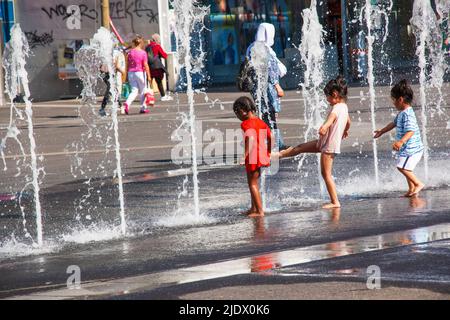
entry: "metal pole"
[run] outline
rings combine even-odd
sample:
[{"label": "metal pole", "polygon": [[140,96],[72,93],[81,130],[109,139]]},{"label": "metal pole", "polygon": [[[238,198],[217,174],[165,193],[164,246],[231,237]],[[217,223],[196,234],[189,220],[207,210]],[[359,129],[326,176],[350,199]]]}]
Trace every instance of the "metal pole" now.
[{"label": "metal pole", "polygon": [[175,51],[171,47],[170,36],[169,19],[168,14],[169,16],[169,2],[166,0],[158,0],[158,12],[159,28],[159,32],[161,40],[161,45],[164,49],[166,51]]},{"label": "metal pole", "polygon": [[102,26],[107,29],[110,30],[110,7],[109,0],[102,0]]},{"label": "metal pole", "polygon": [[[168,59],[173,59],[173,48],[171,48],[170,34],[169,21],[169,1],[165,0],[157,0],[158,12],[159,28],[158,32],[160,36],[161,44],[162,48],[168,53],[168,58],[165,63],[166,68],[168,71]],[[174,70],[170,70],[169,75],[165,74],[164,79],[165,89],[167,90],[170,88],[169,83],[170,83],[169,78],[174,76],[173,71]]]},{"label": "metal pole", "polygon": [[343,75],[347,82],[349,82],[348,63],[348,49],[347,28],[347,0],[341,0],[341,18],[342,24],[341,29],[342,27],[342,41],[343,63]]},{"label": "metal pole", "polygon": [[7,2],[12,2],[13,8],[13,19],[14,23],[19,23],[20,16],[19,13],[19,7],[18,9],[19,5],[15,2],[17,1],[9,1]]}]

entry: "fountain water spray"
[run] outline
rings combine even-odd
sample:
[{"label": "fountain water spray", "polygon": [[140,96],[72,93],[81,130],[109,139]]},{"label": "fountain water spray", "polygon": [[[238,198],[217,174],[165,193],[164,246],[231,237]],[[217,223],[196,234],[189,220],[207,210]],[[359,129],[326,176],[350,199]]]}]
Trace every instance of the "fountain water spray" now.
[{"label": "fountain water spray", "polygon": [[[385,79],[387,70],[389,78],[389,85],[392,85],[393,79],[393,74],[392,69],[387,51],[385,47],[388,39],[390,22],[389,21],[393,6],[393,0],[385,0],[376,2],[372,1],[364,3],[362,9],[355,7],[355,11],[359,10],[360,14],[359,21],[361,27],[364,28],[364,23],[367,28],[370,24],[370,30],[368,30],[373,38],[371,45],[372,51],[372,59],[374,65],[373,70],[378,77]],[[365,35],[365,31],[361,30],[362,34]]]},{"label": "fountain water spray", "polygon": [[[322,25],[320,24],[317,12],[317,1],[313,0],[309,9],[304,9],[302,15],[303,19],[302,34],[302,40],[299,49],[302,61],[305,66],[304,76],[304,80],[301,85],[305,108],[304,115],[304,119],[307,126],[305,134],[305,142],[317,138],[317,132],[323,122],[323,113],[326,109],[327,105],[323,99],[321,87],[324,81],[324,72],[323,67],[325,54],[323,38],[324,32]],[[308,154],[302,154],[298,164],[298,171],[302,166]],[[319,177],[321,172],[320,165],[320,154],[317,154],[318,168]],[[324,189],[323,182],[319,178],[321,190],[323,196]]]},{"label": "fountain water spray", "polygon": [[[368,70],[367,77],[369,86],[370,106],[371,114],[372,132],[377,131],[376,120],[376,97],[375,88],[374,69],[373,46],[375,38],[372,34],[372,15],[373,11],[372,7],[371,0],[366,0],[364,9],[365,15],[365,19],[367,30],[367,38],[366,36],[368,47]],[[377,142],[374,138],[372,142],[373,147],[374,165],[375,182],[378,187],[379,184],[379,168],[378,159]]]},{"label": "fountain water spray", "polygon": [[[433,87],[438,88],[439,96],[437,107],[437,111],[441,112],[443,77],[447,67],[445,62],[444,53],[441,47],[443,41],[438,22],[429,1],[415,0],[413,6],[413,16],[410,21],[416,38],[417,47],[416,54],[418,57],[418,65],[420,69],[419,81],[420,83],[420,96],[422,129],[422,133],[424,148],[424,160],[425,180],[428,180],[429,174],[429,150],[430,152],[428,137],[428,115],[431,109],[427,105],[427,88]],[[445,2],[450,5],[450,0]]]},{"label": "fountain water spray", "polygon": [[29,100],[30,94],[28,78],[28,74],[25,68],[26,62],[26,58],[29,54],[29,46],[25,36],[21,29],[19,24],[15,24],[11,30],[11,40],[7,44],[5,49],[3,65],[5,69],[5,83],[6,91],[10,98],[11,108],[10,123],[6,138],[2,140],[1,147],[1,151],[4,163],[6,164],[3,151],[8,137],[13,138],[18,142],[20,149],[24,155],[24,149],[17,137],[20,132],[13,122],[13,113],[18,111],[15,106],[14,100],[18,94],[21,86],[24,91],[25,113],[27,117],[28,131],[28,135],[30,146],[30,165],[32,172],[32,179],[31,183],[34,191],[34,201],[36,213],[37,245],[41,247],[43,243],[42,212],[40,198],[39,173],[41,170],[38,166],[38,161],[36,153],[36,144],[34,136],[33,117],[32,102]]},{"label": "fountain water spray", "polygon": [[384,31],[385,31],[382,40],[382,46],[381,50],[382,58],[381,64],[384,66],[385,61],[387,64],[387,69],[389,73],[389,86],[392,86],[393,82],[393,72],[391,64],[389,60],[389,57],[384,47],[387,41],[389,33],[389,17],[392,11],[393,5],[393,0],[389,0],[388,4],[380,10],[377,10],[379,14],[384,17],[385,24]]},{"label": "fountain water spray", "polygon": [[[270,49],[262,42],[256,41],[250,51],[250,62],[256,74],[256,103],[258,110],[258,116],[262,119],[264,114],[269,114],[268,105],[268,97],[267,93],[269,84],[269,70]],[[261,168],[261,173],[260,186],[263,209],[267,210],[267,203],[266,184],[267,172],[265,168]],[[271,130],[274,126],[272,121],[269,116],[270,126]],[[275,129],[271,131],[275,133]],[[276,136],[274,141],[277,141]]]},{"label": "fountain water spray", "polygon": [[175,16],[177,17],[175,33],[177,40],[177,55],[179,64],[185,68],[188,101],[189,109],[189,129],[191,140],[192,176],[193,184],[194,215],[199,218],[200,214],[199,189],[198,174],[197,151],[196,147],[197,141],[195,126],[195,109],[194,92],[192,80],[192,75],[199,72],[202,69],[205,52],[201,52],[195,59],[191,48],[193,31],[200,33],[204,27],[204,19],[209,11],[209,7],[205,7],[200,5],[198,0],[173,0],[172,5],[174,9]]},{"label": "fountain water spray", "polygon": [[111,115],[113,124],[116,165],[115,174],[118,180],[120,210],[121,230],[122,234],[126,235],[127,227],[125,213],[124,195],[123,188],[123,177],[121,165],[120,143],[119,139],[118,116],[117,118],[118,108],[118,91],[116,77],[116,73],[114,65],[114,52],[115,40],[112,33],[108,29],[101,27],[91,40],[90,45],[82,47],[75,55],[75,62],[79,75],[83,82],[83,92],[82,90],[83,103],[90,106],[95,102],[96,96],[94,89],[99,77],[101,65],[106,65],[110,78],[110,89],[112,104],[112,110]]},{"label": "fountain water spray", "polygon": [[269,49],[263,42],[256,41],[250,51],[251,64],[255,71],[256,75],[257,82],[256,91],[256,104],[258,108],[258,114],[261,118],[263,114],[268,112],[267,107],[268,109],[267,102],[265,105],[263,101],[268,101],[267,90],[269,83],[268,75],[269,61],[270,54]]}]

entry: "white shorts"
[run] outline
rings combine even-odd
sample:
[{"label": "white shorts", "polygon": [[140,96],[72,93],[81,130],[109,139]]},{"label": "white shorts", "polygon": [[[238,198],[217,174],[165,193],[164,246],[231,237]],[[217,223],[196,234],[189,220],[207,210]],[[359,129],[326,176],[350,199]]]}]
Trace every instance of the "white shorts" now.
[{"label": "white shorts", "polygon": [[408,156],[400,156],[397,161],[397,168],[407,170],[412,172],[420,161],[423,155],[423,151],[416,153],[411,156],[407,157]]}]

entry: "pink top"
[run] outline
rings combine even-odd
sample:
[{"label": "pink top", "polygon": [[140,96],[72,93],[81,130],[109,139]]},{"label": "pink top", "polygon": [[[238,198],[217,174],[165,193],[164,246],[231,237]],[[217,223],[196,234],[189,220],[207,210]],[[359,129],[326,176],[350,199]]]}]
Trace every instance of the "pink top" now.
[{"label": "pink top", "polygon": [[330,114],[334,113],[336,115],[336,119],[330,127],[326,135],[320,137],[319,142],[319,147],[322,153],[330,153],[339,154],[340,152],[342,138],[347,124],[348,118],[348,106],[344,103],[338,103],[332,107]]},{"label": "pink top", "polygon": [[144,67],[147,62],[148,57],[146,51],[135,48],[131,50],[128,54],[128,72],[140,72],[145,71],[145,67]]}]

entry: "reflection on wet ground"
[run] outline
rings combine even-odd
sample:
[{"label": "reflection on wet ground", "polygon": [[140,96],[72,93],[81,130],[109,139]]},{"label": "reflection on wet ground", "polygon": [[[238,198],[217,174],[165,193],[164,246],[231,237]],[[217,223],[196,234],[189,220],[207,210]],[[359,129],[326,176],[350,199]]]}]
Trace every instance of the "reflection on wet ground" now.
[{"label": "reflection on wet ground", "polygon": [[[64,289],[40,292],[25,296],[16,296],[12,299],[27,299],[68,298],[106,296],[112,296],[150,290],[170,285],[181,284],[251,273],[255,273],[268,275],[272,274],[293,275],[288,270],[277,272],[280,268],[333,258],[386,249],[413,244],[421,244],[450,238],[450,224],[441,224],[422,228],[353,239],[346,241],[341,241],[289,250],[266,253],[249,257],[187,268],[183,268],[133,277],[126,277],[119,280],[114,280],[98,282],[91,282],[83,285],[81,290]],[[256,218],[254,222],[254,233],[255,241],[259,241],[267,236],[264,218]],[[356,269],[341,269],[334,272],[338,274],[350,274],[360,271]]]}]

